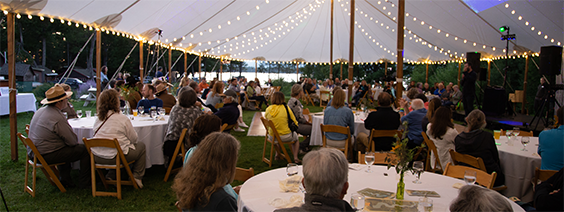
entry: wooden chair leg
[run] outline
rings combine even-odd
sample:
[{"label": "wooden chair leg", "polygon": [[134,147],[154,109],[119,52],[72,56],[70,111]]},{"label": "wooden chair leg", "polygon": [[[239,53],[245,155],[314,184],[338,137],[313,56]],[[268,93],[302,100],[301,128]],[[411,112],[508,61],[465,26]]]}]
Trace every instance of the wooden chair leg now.
[{"label": "wooden chair leg", "polygon": [[[288,153],[287,152],[285,147],[283,146],[284,144],[280,142],[280,145],[279,143],[281,150],[282,148],[283,154],[288,163],[291,163],[292,162],[290,158]],[[291,145],[290,143],[289,145]]]},{"label": "wooden chair leg", "polygon": [[169,177],[171,173],[175,162],[177,157],[180,150],[180,146],[184,143],[182,142],[178,142],[174,152],[173,157],[169,163],[167,170],[167,171],[164,178],[164,182],[167,182]]}]

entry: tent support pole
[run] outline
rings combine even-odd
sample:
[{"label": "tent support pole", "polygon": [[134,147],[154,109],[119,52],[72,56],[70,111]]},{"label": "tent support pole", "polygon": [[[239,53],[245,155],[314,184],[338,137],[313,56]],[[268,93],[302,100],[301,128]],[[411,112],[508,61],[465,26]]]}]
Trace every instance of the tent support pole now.
[{"label": "tent support pole", "polygon": [[429,65],[427,61],[426,66],[426,81],[424,82],[428,83],[428,77]]},{"label": "tent support pole", "polygon": [[171,83],[173,75],[172,77],[172,73],[172,46],[169,46],[168,57],[169,57],[168,60],[168,76],[169,74],[168,80],[169,78],[168,82]]},{"label": "tent support pole", "polygon": [[340,77],[342,81],[343,79],[343,61],[341,61],[340,64]]},{"label": "tent support pole", "polygon": [[522,99],[523,97],[521,113],[523,114],[525,113],[526,97],[527,81],[529,62],[529,58],[528,53],[525,57],[526,62],[525,65],[525,71],[523,87],[523,94]]},{"label": "tent support pole", "polygon": [[298,69],[299,62],[296,61],[296,70],[297,78],[296,82],[299,83],[299,67]]},{"label": "tent support pole", "polygon": [[202,59],[200,54],[198,57],[199,66],[198,64],[199,81],[201,81],[201,63]]},{"label": "tent support pole", "polygon": [[[403,87],[402,83],[403,79],[403,62],[404,40],[404,30],[397,30],[397,77],[396,81],[397,81],[399,85],[397,87],[397,92],[396,97],[397,95],[398,99],[402,97],[402,93]],[[398,0],[398,23],[397,21],[398,26],[397,29],[402,29],[404,28],[405,16],[405,0]],[[355,10],[350,10],[353,11]]]},{"label": "tent support pole", "polygon": [[[355,0],[351,0],[350,11],[352,11],[350,17],[350,34],[349,51],[348,72],[349,83],[348,88],[348,102],[351,103],[350,100],[352,96],[353,75],[354,67],[354,40],[355,20]],[[397,30],[400,31],[402,30]]]},{"label": "tent support pole", "polygon": [[223,57],[221,57],[220,60],[220,71],[219,80],[222,81],[222,77],[223,69],[222,70],[223,64]]},{"label": "tent support pole", "polygon": [[491,62],[492,61],[488,60],[488,73],[487,86],[490,86],[491,72]]},{"label": "tent support pole", "polygon": [[140,77],[141,82],[143,82],[144,76],[144,69],[143,62],[144,64],[143,57],[143,40],[140,40],[139,43],[139,57],[140,61],[139,65]]},{"label": "tent support pole", "polygon": [[96,89],[97,87],[96,97],[98,98],[100,94],[101,90],[101,83],[100,79],[101,75],[101,33],[100,29],[97,29],[96,34]]},{"label": "tent support pole", "polygon": [[461,67],[461,63],[462,62],[458,61],[458,68],[457,83],[460,88],[460,79]]},{"label": "tent support pole", "polygon": [[255,78],[257,78],[257,59],[255,59]]},{"label": "tent support pole", "polygon": [[387,75],[387,73],[388,61],[385,61],[385,78]]},{"label": "tent support pole", "polygon": [[333,35],[333,28],[334,22],[333,24],[334,14],[334,0],[331,0],[331,14],[330,19],[331,17],[330,24],[330,61],[329,65],[330,73],[329,79],[333,79]]},{"label": "tent support pole", "polygon": [[184,51],[184,76],[187,77],[188,77],[187,68],[187,52]]},{"label": "tent support pole", "polygon": [[12,11],[7,14],[7,36],[8,50],[7,55],[8,60],[9,90],[9,97],[10,113],[9,117],[10,121],[10,133],[11,155],[11,161],[18,161],[18,150],[16,134],[17,134],[17,119],[16,88],[15,58],[15,15]]}]

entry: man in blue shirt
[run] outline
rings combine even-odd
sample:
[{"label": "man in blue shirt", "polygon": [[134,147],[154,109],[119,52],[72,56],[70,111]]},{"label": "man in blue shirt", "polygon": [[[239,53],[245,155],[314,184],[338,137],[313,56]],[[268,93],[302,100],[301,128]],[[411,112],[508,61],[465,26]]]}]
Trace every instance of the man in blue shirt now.
[{"label": "man in blue shirt", "polygon": [[423,100],[417,99],[412,100],[411,108],[413,108],[413,112],[409,112],[409,108],[407,107],[407,103],[404,99],[400,99],[400,104],[401,106],[400,111],[400,115],[404,109],[406,114],[400,119],[402,124],[404,121],[408,121],[407,132],[408,130],[407,136],[409,140],[408,144],[408,148],[414,148],[419,145],[423,142],[423,138],[421,134],[422,130],[422,121],[428,111],[425,109]]},{"label": "man in blue shirt", "polygon": [[159,99],[154,96],[154,93],[156,93],[156,89],[153,85],[149,84],[145,84],[143,87],[141,92],[144,98],[138,102],[137,107],[138,108],[141,106],[145,107],[144,108],[144,113],[147,114],[149,113],[152,106],[156,106],[158,108],[162,108],[163,104],[163,101]]},{"label": "man in blue shirt", "polygon": [[436,95],[441,96],[445,91],[445,89],[443,83],[439,83],[438,86],[438,88],[434,91],[434,95]]},{"label": "man in blue shirt", "polygon": [[554,170],[558,171],[564,167],[564,124],[563,109],[561,106],[557,111],[557,116],[559,127],[555,129],[544,131],[539,134],[539,140],[538,153],[541,157],[541,170]]},{"label": "man in blue shirt", "polygon": [[155,73],[155,77],[158,78],[163,77],[164,76],[163,71],[162,73],[163,68],[159,66],[157,72]]}]

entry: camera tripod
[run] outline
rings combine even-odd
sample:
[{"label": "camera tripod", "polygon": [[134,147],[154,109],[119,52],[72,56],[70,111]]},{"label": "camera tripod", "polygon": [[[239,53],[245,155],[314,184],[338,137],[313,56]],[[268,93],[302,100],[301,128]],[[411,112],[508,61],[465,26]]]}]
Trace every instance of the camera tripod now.
[{"label": "camera tripod", "polygon": [[[551,104],[549,103],[554,103],[560,107],[562,107],[561,106],[557,100],[556,102],[555,95],[555,90],[550,90],[548,96],[543,98],[541,106],[535,111],[535,115],[527,127],[530,130],[536,130],[540,121],[544,123],[545,128],[549,126],[549,122],[550,116],[549,111],[551,110],[550,106]],[[535,120],[537,120],[535,127],[531,129],[530,127],[534,124]],[[546,118],[544,114],[545,114],[546,112]]]}]

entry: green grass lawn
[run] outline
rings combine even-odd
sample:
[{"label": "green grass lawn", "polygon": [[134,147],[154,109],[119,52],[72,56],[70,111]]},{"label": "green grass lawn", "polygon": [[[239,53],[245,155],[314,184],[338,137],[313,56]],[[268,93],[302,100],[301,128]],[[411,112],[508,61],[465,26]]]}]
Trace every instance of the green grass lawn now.
[{"label": "green grass lawn", "polygon": [[[10,154],[10,125],[8,116],[0,116],[0,186],[10,210],[15,211],[52,211],[56,210],[65,211],[176,211],[174,204],[177,200],[171,188],[173,182],[172,177],[166,184],[163,180],[166,171],[163,166],[154,166],[147,170],[143,180],[144,188],[137,191],[130,186],[122,186],[122,200],[112,197],[92,197],[91,189],[82,189],[74,188],[68,189],[66,193],[61,193],[56,186],[50,184],[42,172],[38,170],[37,176],[36,197],[34,198],[24,191],[25,156],[26,152],[21,141],[17,140],[18,150],[18,161],[12,161]],[[231,132],[241,143],[237,167],[247,168],[252,167],[256,174],[266,171],[286,166],[286,161],[274,161],[271,168],[261,160],[264,137],[248,137],[246,132]],[[25,124],[29,123],[34,113],[19,113],[17,117],[18,132],[24,132]],[[75,110],[90,110],[95,111],[95,107],[92,103],[86,107],[82,107],[83,101],[74,101]],[[243,111],[244,122],[250,126],[255,111]],[[312,112],[318,112],[322,110],[320,107],[306,106]],[[74,179],[78,179],[78,171],[74,170],[72,174]],[[6,210],[4,206],[0,204],[0,211]],[[238,185],[242,182],[235,182],[231,185]]]}]

